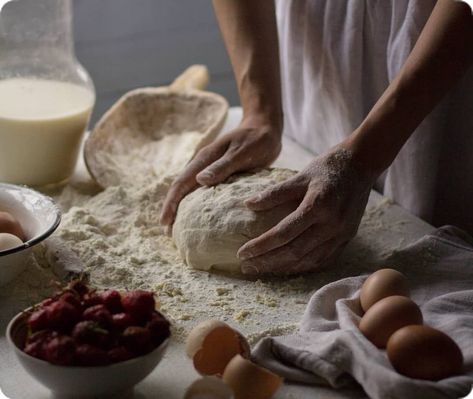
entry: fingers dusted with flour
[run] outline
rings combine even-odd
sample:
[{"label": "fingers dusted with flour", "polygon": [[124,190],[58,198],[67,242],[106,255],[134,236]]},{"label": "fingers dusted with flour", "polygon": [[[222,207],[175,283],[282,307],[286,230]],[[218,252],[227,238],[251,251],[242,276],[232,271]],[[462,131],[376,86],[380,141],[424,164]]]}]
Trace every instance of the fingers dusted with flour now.
[{"label": "fingers dusted with flour", "polygon": [[325,265],[335,257],[349,240],[355,235],[363,213],[373,181],[373,176],[365,176],[354,168],[351,152],[344,148],[335,148],[328,153],[318,157],[305,169],[290,179],[246,201],[247,207],[256,212],[269,210],[287,202],[301,201],[297,209],[282,220],[278,224],[261,235],[249,241],[240,248],[237,255],[242,263],[242,272],[248,274],[292,274],[317,269]]},{"label": "fingers dusted with flour", "polygon": [[164,202],[161,215],[161,223],[165,225],[172,225],[180,202],[185,196],[200,185],[211,186],[223,182],[234,173],[246,171],[267,166],[276,159],[281,149],[281,136],[280,127],[260,122],[246,120],[236,129],[200,150],[177,179],[173,182]]}]

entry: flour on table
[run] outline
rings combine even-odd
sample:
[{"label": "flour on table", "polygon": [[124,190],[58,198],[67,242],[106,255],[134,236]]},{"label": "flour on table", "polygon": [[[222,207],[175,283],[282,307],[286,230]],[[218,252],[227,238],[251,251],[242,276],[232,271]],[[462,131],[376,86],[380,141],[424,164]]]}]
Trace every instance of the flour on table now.
[{"label": "flour on table", "polygon": [[[387,249],[391,243],[379,240],[393,225],[378,224],[377,218],[383,218],[382,211],[368,213],[360,227],[359,236],[347,248],[337,265],[317,273],[291,278],[253,280],[195,270],[183,263],[174,244],[158,221],[163,201],[172,181],[172,176],[142,172],[150,168],[149,159],[133,154],[126,165],[128,175],[135,177],[121,186],[112,186],[101,191],[92,183],[81,182],[68,185],[55,198],[63,210],[63,221],[54,236],[54,244],[48,247],[48,243],[36,246],[29,267],[14,283],[1,289],[0,300],[14,300],[18,310],[38,301],[51,292],[50,282],[54,277],[53,271],[68,257],[82,262],[93,286],[100,288],[143,289],[154,291],[160,299],[162,311],[173,321],[176,339],[181,339],[198,322],[212,317],[225,321],[252,337],[289,333],[295,330],[311,294],[321,286],[345,276],[368,272],[379,266],[379,260],[371,256]],[[174,150],[172,141],[167,142],[168,150],[161,152],[187,163],[194,136],[181,136],[181,141]],[[392,205],[383,203],[384,208]]]}]

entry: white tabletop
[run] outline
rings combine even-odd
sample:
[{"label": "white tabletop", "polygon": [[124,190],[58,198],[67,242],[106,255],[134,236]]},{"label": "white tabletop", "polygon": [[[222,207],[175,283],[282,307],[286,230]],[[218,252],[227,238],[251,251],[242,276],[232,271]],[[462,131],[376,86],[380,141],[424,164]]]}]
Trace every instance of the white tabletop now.
[{"label": "white tabletop", "polygon": [[[374,264],[392,251],[414,241],[433,230],[431,226],[391,203],[375,192],[372,192],[365,217],[358,235],[348,247],[342,256],[345,260],[341,275],[359,274],[363,264]],[[186,387],[199,376],[193,369],[189,360],[185,357],[182,344],[173,342],[161,364],[141,383],[135,389],[134,398],[139,399],[152,398],[181,399]],[[9,320],[17,311],[15,304],[19,299],[0,297],[0,387],[7,397],[13,399],[43,399],[52,397],[49,391],[34,380],[21,368],[7,344],[4,334],[5,328]],[[275,399],[349,398],[364,397],[362,390],[340,392],[327,388],[285,384],[275,396]],[[290,139],[284,137],[282,153],[274,165],[294,169],[301,169],[313,158],[312,154]],[[241,108],[232,108],[222,132],[225,132],[236,126],[241,118]],[[80,160],[74,180],[88,179],[82,160]],[[358,256],[360,246],[369,249],[367,258]],[[287,315],[282,312],[280,322],[285,323]],[[293,316],[298,320],[302,314]]]}]

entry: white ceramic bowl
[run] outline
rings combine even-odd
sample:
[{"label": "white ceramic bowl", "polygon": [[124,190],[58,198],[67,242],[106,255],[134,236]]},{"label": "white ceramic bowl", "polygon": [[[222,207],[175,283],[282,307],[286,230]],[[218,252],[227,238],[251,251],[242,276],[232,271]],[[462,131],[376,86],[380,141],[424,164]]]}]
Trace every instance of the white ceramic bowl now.
[{"label": "white ceramic bowl", "polygon": [[31,247],[42,241],[52,234],[58,228],[61,218],[61,214],[59,209],[55,204],[52,199],[38,192],[26,187],[13,185],[4,183],[0,183],[0,211],[6,211],[13,215],[20,223],[28,240],[23,245],[4,251],[0,251],[0,286],[7,284],[11,281],[20,273],[24,270]]},{"label": "white ceramic bowl", "polygon": [[169,339],[165,340],[161,345],[146,355],[110,365],[97,367],[71,367],[54,365],[50,363],[33,357],[21,351],[27,336],[26,320],[28,315],[24,312],[14,317],[7,327],[7,339],[19,361],[29,374],[52,391],[56,397],[79,398],[117,398],[132,391],[133,387],[151,373],[161,360],[168,345]]}]

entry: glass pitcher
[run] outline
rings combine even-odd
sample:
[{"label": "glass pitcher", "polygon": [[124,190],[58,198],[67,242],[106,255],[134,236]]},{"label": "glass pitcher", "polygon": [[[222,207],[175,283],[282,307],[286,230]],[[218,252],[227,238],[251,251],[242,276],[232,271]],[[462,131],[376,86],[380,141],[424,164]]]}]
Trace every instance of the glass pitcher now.
[{"label": "glass pitcher", "polygon": [[95,100],[95,91],[91,78],[75,57],[72,29],[72,17],[71,0],[11,0],[4,5],[0,12],[0,181],[33,186],[43,186],[59,184],[66,181],[74,171],[83,135],[88,123]]}]

